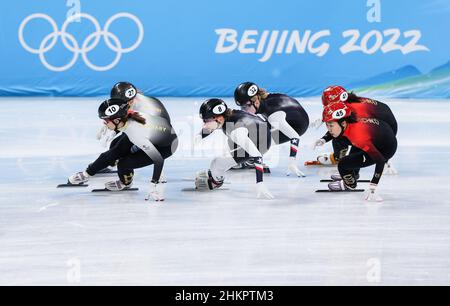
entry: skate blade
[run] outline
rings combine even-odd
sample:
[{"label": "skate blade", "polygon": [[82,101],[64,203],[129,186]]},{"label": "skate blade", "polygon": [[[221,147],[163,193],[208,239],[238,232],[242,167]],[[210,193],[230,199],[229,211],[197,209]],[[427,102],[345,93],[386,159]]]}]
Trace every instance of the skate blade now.
[{"label": "skate blade", "polygon": [[185,192],[211,192],[221,190],[231,190],[227,188],[220,188],[212,190],[201,190],[194,188],[184,188],[180,191]]},{"label": "skate blade", "polygon": [[129,188],[121,190],[116,191],[112,191],[105,188],[101,189],[94,189],[90,192],[111,192],[115,193],[131,191],[137,191],[140,189],[138,188]]},{"label": "skate blade", "polygon": [[314,192],[319,193],[352,193],[357,192],[355,193],[361,192],[365,192],[365,190],[363,189],[347,190],[335,191],[327,189],[323,189],[325,190],[317,190]]},{"label": "skate blade", "polygon": [[[195,179],[187,178],[182,178],[181,181],[184,182],[195,182]],[[230,182],[226,181],[222,184],[227,185],[231,184]],[[172,180],[176,182],[178,180]]]},{"label": "skate blade", "polygon": [[152,202],[156,202],[160,203],[165,201],[165,199],[155,200],[154,199],[150,197],[149,199],[148,197],[144,199],[146,200],[144,201]]},{"label": "skate blade", "polygon": [[74,187],[87,187],[90,185],[86,184],[72,184],[69,182],[65,183],[67,184],[61,184],[57,185],[57,188],[61,188]]},{"label": "skate blade", "polygon": [[[322,183],[327,183],[336,182],[330,179],[324,179],[319,181]],[[368,180],[358,180],[357,183],[369,183],[372,181]]]}]

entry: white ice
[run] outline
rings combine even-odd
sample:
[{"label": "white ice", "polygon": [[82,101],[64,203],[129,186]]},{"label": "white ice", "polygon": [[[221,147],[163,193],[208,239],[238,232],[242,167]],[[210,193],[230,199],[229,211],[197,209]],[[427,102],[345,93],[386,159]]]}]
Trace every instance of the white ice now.
[{"label": "white ice", "polygon": [[[91,194],[90,187],[100,187],[109,177],[103,176],[93,179],[87,189],[55,189],[56,184],[65,182],[68,175],[84,169],[103,149],[94,137],[101,124],[95,115],[100,99],[9,99],[0,99],[0,145],[0,285],[304,285],[395,285],[400,284],[419,285],[450,284],[450,101],[387,100],[399,119],[399,148],[393,160],[399,176],[383,176],[379,189],[385,201],[381,204],[365,203],[363,194],[315,194],[314,190],[327,187],[319,179],[328,177],[334,168],[301,168],[307,174],[307,178],[285,177],[288,160],[288,146],[274,147],[265,158],[273,172],[264,179],[277,199],[271,201],[255,199],[253,171],[233,172],[227,178],[226,190],[207,193],[181,192],[182,188],[191,187],[193,183],[182,179],[193,178],[196,171],[208,168],[210,159],[223,152],[223,136],[216,132],[199,147],[192,146],[192,137],[199,129],[198,107],[202,99],[164,99],[182,143],[175,156],[167,161],[165,172],[168,179],[165,203],[144,202],[152,167],[137,171],[135,184],[141,191],[119,194]],[[322,126],[319,130],[311,130],[301,139],[300,164],[322,152],[330,151],[330,147],[314,152],[309,145],[325,132]],[[302,101],[312,120],[320,117],[321,105],[318,99],[306,99]],[[373,168],[362,170],[363,178],[371,178]]]}]

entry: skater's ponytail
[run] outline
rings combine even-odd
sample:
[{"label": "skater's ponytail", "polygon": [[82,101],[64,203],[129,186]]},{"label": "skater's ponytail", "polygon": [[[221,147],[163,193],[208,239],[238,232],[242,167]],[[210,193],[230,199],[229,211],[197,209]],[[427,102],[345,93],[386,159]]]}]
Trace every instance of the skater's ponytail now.
[{"label": "skater's ponytail", "polygon": [[345,101],[348,103],[356,103],[360,102],[361,97],[357,96],[353,91],[348,93],[348,99]]},{"label": "skater's ponytail", "polygon": [[223,115],[225,117],[223,118],[228,118],[232,115],[233,111],[233,109],[229,108],[228,108]]},{"label": "skater's ponytail", "polygon": [[358,122],[358,117],[356,113],[354,112],[352,112],[351,115],[338,121],[338,122],[342,127],[342,122],[346,121],[349,125],[350,124]]},{"label": "skater's ponytail", "polygon": [[147,124],[146,123],[146,119],[143,117],[137,112],[135,112],[131,110],[129,110],[127,114],[126,120],[127,119],[131,119],[143,125]]},{"label": "skater's ponytail", "polygon": [[353,92],[348,93],[348,98],[346,102],[347,103],[367,103],[377,105],[377,101],[375,100],[363,97],[361,97],[357,95],[352,91]]},{"label": "skater's ponytail", "polygon": [[259,88],[257,94],[259,96],[260,100],[263,100],[267,98],[269,94],[264,88]]}]

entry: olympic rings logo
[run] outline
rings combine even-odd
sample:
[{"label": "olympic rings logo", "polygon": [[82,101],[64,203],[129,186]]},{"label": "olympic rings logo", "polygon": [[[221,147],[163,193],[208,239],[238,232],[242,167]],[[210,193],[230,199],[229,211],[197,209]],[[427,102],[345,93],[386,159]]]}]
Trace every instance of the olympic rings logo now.
[{"label": "olympic rings logo", "polygon": [[[36,13],[25,18],[20,25],[18,32],[19,40],[24,49],[33,54],[38,54],[42,63],[47,69],[57,72],[63,72],[73,67],[77,61],[80,55],[87,66],[93,70],[98,71],[106,71],[115,67],[120,61],[123,54],[131,52],[137,49],[143,41],[144,35],[144,28],[141,21],[134,15],[127,13],[119,13],[109,18],[102,30],[99,23],[95,18],[88,14],[82,13],[72,15],[66,19],[60,31],[57,24],[50,16],[40,13]],[[138,37],[135,43],[125,49],[117,36],[109,31],[111,24],[119,18],[127,18],[135,23],[139,32]],[[34,19],[43,19],[49,22],[53,29],[53,32],[47,35],[41,42],[38,48],[33,48],[28,45],[24,38],[24,30],[28,23]],[[73,56],[68,64],[59,67],[49,64],[45,56],[56,44],[60,36],[62,43],[69,51],[73,52]],[[87,54],[97,47],[102,37],[109,49],[117,53],[112,62],[105,66],[98,66],[92,63]],[[81,46],[71,33],[66,32],[70,23],[81,18],[89,20],[95,26],[95,31],[86,37]]]}]

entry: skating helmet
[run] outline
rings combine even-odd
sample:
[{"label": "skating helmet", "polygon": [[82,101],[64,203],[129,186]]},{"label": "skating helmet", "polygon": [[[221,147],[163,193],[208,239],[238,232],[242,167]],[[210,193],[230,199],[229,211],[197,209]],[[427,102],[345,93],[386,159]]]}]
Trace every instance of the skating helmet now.
[{"label": "skating helmet", "polygon": [[338,122],[343,119],[346,118],[350,117],[352,113],[350,108],[347,106],[342,102],[338,102],[330,104],[324,108],[322,117],[322,121],[326,123],[328,122],[332,122],[333,121]]},{"label": "skating helmet", "polygon": [[107,120],[112,120],[120,118],[124,118],[128,113],[129,108],[130,108],[129,104],[125,101],[121,99],[109,99],[102,102],[98,109],[98,114],[100,119]]},{"label": "skating helmet", "polygon": [[223,100],[214,98],[212,99],[206,100],[201,106],[199,112],[200,118],[204,120],[206,119],[210,119],[216,116],[222,115],[226,112],[228,108],[226,104]]},{"label": "skating helmet", "polygon": [[135,86],[132,84],[128,82],[120,82],[116,84],[112,88],[110,96],[111,98],[120,99],[121,99],[127,102],[135,98],[137,94],[137,90]]},{"label": "skating helmet", "polygon": [[235,101],[238,106],[242,106],[246,104],[252,98],[258,94],[259,88],[255,83],[251,82],[246,82],[241,84],[235,89],[234,96]]},{"label": "skating helmet", "polygon": [[341,102],[346,102],[348,99],[348,93],[343,87],[339,86],[330,86],[323,91],[322,98],[322,102],[324,107],[332,103]]}]

